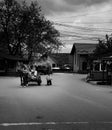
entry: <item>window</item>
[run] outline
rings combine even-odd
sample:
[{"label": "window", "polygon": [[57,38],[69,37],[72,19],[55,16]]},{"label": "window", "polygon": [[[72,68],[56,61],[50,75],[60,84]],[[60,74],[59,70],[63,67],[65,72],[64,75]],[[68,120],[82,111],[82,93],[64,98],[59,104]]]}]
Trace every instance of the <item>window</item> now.
[{"label": "window", "polygon": [[54,64],[52,64],[52,67],[56,67],[56,65]]},{"label": "window", "polygon": [[100,64],[98,62],[95,66],[95,71],[99,71],[100,67]]}]

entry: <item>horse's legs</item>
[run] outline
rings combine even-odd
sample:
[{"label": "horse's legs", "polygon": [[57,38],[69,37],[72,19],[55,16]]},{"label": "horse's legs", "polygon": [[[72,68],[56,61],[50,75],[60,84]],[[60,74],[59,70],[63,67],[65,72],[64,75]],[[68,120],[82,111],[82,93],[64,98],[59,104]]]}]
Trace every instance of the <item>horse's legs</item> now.
[{"label": "horse's legs", "polygon": [[21,85],[23,85],[23,76],[21,74],[20,79]]}]

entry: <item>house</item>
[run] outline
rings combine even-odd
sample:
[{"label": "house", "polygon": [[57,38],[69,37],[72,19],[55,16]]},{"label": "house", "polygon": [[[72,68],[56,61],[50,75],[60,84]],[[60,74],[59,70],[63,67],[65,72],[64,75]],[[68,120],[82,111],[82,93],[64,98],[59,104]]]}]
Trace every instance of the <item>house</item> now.
[{"label": "house", "polygon": [[[47,60],[51,65],[53,67],[57,67],[58,65],[57,66],[57,61],[52,57],[48,56]],[[40,61],[37,57],[37,60],[36,57],[33,61],[33,64],[38,65],[36,66],[41,65],[43,64],[43,60],[41,59]]]},{"label": "house", "polygon": [[88,56],[93,53],[93,52],[95,49],[97,44],[87,43],[74,43],[70,54],[71,54],[72,58],[73,70],[75,72],[87,72],[88,62]]},{"label": "house", "polygon": [[17,71],[17,63],[20,62],[25,62],[23,63],[27,62],[27,60],[21,57],[16,55],[17,56],[10,55],[6,53],[2,53],[4,52],[0,53],[0,75],[13,75],[14,73],[14,76]]},{"label": "house", "polygon": [[[73,65],[70,63],[70,54],[68,53],[53,53],[48,55],[48,59],[47,60],[51,63],[52,67],[61,67],[65,65],[71,65],[69,66]],[[38,54],[35,54],[35,57],[34,55],[32,61],[33,63],[34,64],[38,64],[36,65],[41,64],[42,60],[43,59],[39,58]]]},{"label": "house", "polygon": [[48,60],[51,64],[52,67],[57,67],[58,65],[56,60],[52,57],[48,56]]},{"label": "house", "polygon": [[57,66],[60,67],[62,67],[66,65],[71,67],[72,69],[72,61],[71,57],[69,53],[54,53],[49,56],[54,59],[55,59],[56,63],[57,61]]}]

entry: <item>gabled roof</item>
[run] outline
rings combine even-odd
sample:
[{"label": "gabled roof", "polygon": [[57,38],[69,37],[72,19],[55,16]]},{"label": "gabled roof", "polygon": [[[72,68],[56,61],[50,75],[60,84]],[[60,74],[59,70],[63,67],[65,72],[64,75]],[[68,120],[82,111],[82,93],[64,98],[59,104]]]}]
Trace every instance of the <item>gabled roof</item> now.
[{"label": "gabled roof", "polygon": [[57,62],[55,58],[51,56],[48,56],[49,60],[50,59],[57,64]]},{"label": "gabled roof", "polygon": [[60,65],[69,64],[69,55],[71,54],[67,53],[52,53],[50,56],[51,58],[55,60],[57,64],[62,64]]},{"label": "gabled roof", "polygon": [[8,60],[21,61],[27,61],[27,59],[23,58],[18,55],[13,56],[15,55],[10,55],[5,53],[1,53],[0,51],[0,58],[8,59]]},{"label": "gabled roof", "polygon": [[71,51],[71,55],[73,55],[75,51],[76,52],[79,54],[89,54],[93,53],[93,52],[95,49],[97,45],[98,44],[88,43],[74,43]]}]

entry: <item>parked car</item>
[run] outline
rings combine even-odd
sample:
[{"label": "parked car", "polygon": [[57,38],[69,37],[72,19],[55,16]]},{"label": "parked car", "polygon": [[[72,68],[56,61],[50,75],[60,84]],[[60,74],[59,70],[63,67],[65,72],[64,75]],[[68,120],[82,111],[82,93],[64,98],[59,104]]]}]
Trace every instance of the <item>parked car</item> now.
[{"label": "parked car", "polygon": [[52,75],[52,70],[50,69],[49,71],[49,68],[43,65],[39,65],[38,67],[37,65],[37,71],[41,74],[46,74],[51,73]]},{"label": "parked car", "polygon": [[65,64],[64,67],[66,69],[71,69],[71,66],[67,64]]},{"label": "parked car", "polygon": [[66,64],[62,66],[61,65],[61,70],[65,71],[70,70],[71,70],[71,69],[70,65]]},{"label": "parked car", "polygon": [[60,67],[53,67],[52,70],[60,70]]}]

